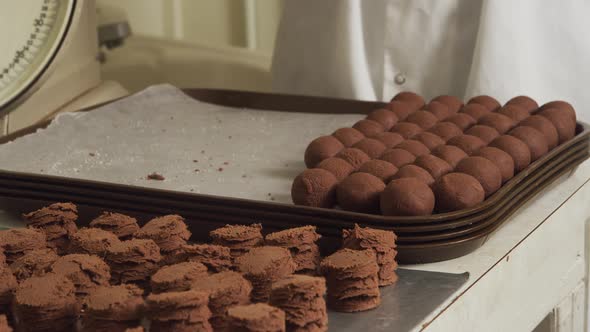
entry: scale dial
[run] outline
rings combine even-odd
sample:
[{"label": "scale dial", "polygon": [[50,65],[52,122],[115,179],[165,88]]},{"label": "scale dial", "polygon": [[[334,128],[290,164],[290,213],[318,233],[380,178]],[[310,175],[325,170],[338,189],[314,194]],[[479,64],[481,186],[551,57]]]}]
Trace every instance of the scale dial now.
[{"label": "scale dial", "polygon": [[0,41],[2,48],[0,55],[0,113],[4,114],[13,109],[37,89],[49,71],[58,52],[62,46],[72,22],[76,5],[76,0],[19,0],[17,1],[0,1]]}]

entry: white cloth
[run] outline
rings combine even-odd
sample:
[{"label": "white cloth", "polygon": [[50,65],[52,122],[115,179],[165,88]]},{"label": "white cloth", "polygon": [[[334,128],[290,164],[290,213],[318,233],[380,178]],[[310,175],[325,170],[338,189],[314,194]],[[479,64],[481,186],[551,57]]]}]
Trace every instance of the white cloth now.
[{"label": "white cloth", "polygon": [[514,96],[522,94],[531,96],[540,103],[560,99],[571,102],[582,119],[590,119],[590,94],[585,91],[590,85],[590,27],[590,0],[559,1],[555,0],[314,0],[286,0],[283,15],[278,34],[273,62],[273,87],[278,92],[370,100],[388,100],[400,91],[416,91],[428,99],[445,93],[467,99],[478,94],[488,94],[503,102]]}]

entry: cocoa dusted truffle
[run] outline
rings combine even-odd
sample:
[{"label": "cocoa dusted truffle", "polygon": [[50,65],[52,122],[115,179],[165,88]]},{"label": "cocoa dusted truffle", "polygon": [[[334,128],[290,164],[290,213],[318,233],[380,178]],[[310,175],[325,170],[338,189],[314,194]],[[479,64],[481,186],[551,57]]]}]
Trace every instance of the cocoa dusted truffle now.
[{"label": "cocoa dusted truffle", "polygon": [[507,116],[513,120],[515,124],[517,124],[523,120],[530,116],[529,112],[523,108],[518,105],[506,105],[498,110],[497,113],[502,114]]},{"label": "cocoa dusted truffle", "polygon": [[384,143],[378,140],[371,138],[366,138],[358,142],[352,147],[359,149],[367,154],[371,159],[378,158],[387,148]]},{"label": "cocoa dusted truffle", "polygon": [[338,181],[342,180],[354,171],[353,167],[349,163],[342,159],[333,157],[324,160],[317,165],[317,168],[323,169],[328,171],[334,175]]},{"label": "cocoa dusted truffle", "polygon": [[305,163],[308,168],[314,168],[317,164],[323,160],[334,156],[342,150],[344,146],[339,140],[332,136],[323,136],[313,140],[306,149],[304,156]]},{"label": "cocoa dusted truffle", "polygon": [[232,307],[227,310],[228,324],[228,330],[231,331],[258,332],[284,332],[286,329],[285,314],[283,310],[277,308],[264,303],[255,303],[257,304],[239,305]]},{"label": "cocoa dusted truffle", "polygon": [[469,115],[470,116],[477,121],[482,117],[486,115],[490,112],[485,106],[478,104],[473,103],[475,104],[468,104],[463,107],[460,111],[460,113]]},{"label": "cocoa dusted truffle", "polygon": [[414,162],[416,158],[413,154],[403,149],[395,148],[385,152],[380,158],[380,159],[388,162],[399,168],[405,165],[410,164]]},{"label": "cocoa dusted truffle", "polygon": [[379,211],[379,196],[385,187],[385,185],[382,180],[373,175],[366,173],[353,173],[341,182],[337,187],[336,193],[338,205],[343,209],[349,211],[373,213]]},{"label": "cocoa dusted truffle", "polygon": [[391,130],[391,131],[399,134],[405,138],[408,139],[423,131],[423,129],[418,125],[413,123],[407,122],[400,122],[394,126]]},{"label": "cocoa dusted truffle", "polygon": [[46,234],[48,243],[57,250],[58,254],[65,254],[69,245],[69,237],[77,231],[76,222],[78,218],[78,213],[76,205],[72,203],[55,203],[27,214],[23,215],[28,227],[42,230]]},{"label": "cocoa dusted truffle", "polygon": [[161,252],[165,254],[173,252],[179,249],[186,244],[191,235],[191,233],[185,223],[184,218],[178,215],[167,215],[152,219],[147,223],[138,231],[135,233],[135,237],[139,239],[152,239],[160,248]]},{"label": "cocoa dusted truffle", "polygon": [[531,153],[531,162],[535,161],[547,153],[549,149],[547,141],[544,135],[540,132],[532,127],[524,126],[519,126],[510,131],[508,135],[518,138],[528,146]]},{"label": "cocoa dusted truffle", "polygon": [[530,113],[534,112],[535,111],[539,108],[538,104],[535,100],[530,97],[522,95],[520,96],[514,97],[507,102],[506,105],[516,105],[522,108],[526,111]]},{"label": "cocoa dusted truffle", "polygon": [[119,238],[115,234],[98,228],[81,228],[78,232],[71,236],[69,251],[71,253],[76,253],[96,255],[100,257],[104,257],[110,248],[116,243],[120,242]]},{"label": "cocoa dusted truffle", "polygon": [[439,121],[441,121],[451,116],[453,113],[446,104],[436,101],[431,101],[429,104],[425,105],[424,110],[431,112],[432,114],[436,116]]},{"label": "cocoa dusted truffle", "polygon": [[491,112],[491,113],[479,119],[478,124],[482,125],[486,125],[492,127],[497,130],[500,134],[504,134],[514,127],[516,123],[512,119],[505,115],[495,112]]},{"label": "cocoa dusted truffle", "polygon": [[476,120],[469,115],[464,113],[459,113],[447,119],[446,121],[449,122],[453,123],[459,127],[462,131],[470,127],[476,123]]},{"label": "cocoa dusted truffle", "polygon": [[381,196],[380,201],[380,205],[382,214],[388,216],[414,216],[431,215],[435,205],[435,198],[433,192],[429,186],[419,179],[409,177],[393,180],[388,184]]},{"label": "cocoa dusted truffle", "polygon": [[130,239],[133,235],[133,234],[139,230],[139,226],[136,219],[126,215],[118,213],[108,212],[103,212],[102,214],[90,222],[89,226],[93,228],[99,228],[106,231],[111,232],[116,235],[119,239],[124,240]]},{"label": "cocoa dusted truffle", "polygon": [[388,149],[394,147],[400,143],[404,140],[403,136],[397,133],[391,132],[383,132],[371,137],[382,142]]},{"label": "cocoa dusted truffle", "polygon": [[406,119],[410,114],[417,110],[417,108],[414,108],[413,105],[403,102],[393,100],[393,101],[389,102],[385,107],[394,113],[395,113],[399,120],[402,121]]},{"label": "cocoa dusted truffle", "polygon": [[396,148],[403,149],[411,153],[417,157],[420,156],[431,153],[430,152],[430,150],[421,142],[417,140],[412,139],[408,139],[401,143],[396,146]]},{"label": "cocoa dusted truffle", "polygon": [[445,104],[451,112],[455,113],[459,111],[463,105],[463,101],[460,99],[454,96],[446,95],[442,95],[436,97],[431,100],[431,102],[439,102]]},{"label": "cocoa dusted truffle", "polygon": [[381,132],[385,131],[385,128],[378,122],[371,120],[365,119],[357,122],[353,125],[353,128],[358,130],[359,131],[364,135],[367,137],[373,136]]},{"label": "cocoa dusted truffle", "polygon": [[507,153],[497,148],[493,147],[483,147],[473,155],[476,156],[483,157],[494,163],[500,170],[502,177],[502,181],[505,182],[512,178],[514,175],[514,162],[511,156]]},{"label": "cocoa dusted truffle", "polygon": [[100,286],[104,286],[109,285],[109,281],[111,277],[109,266],[103,260],[96,256],[83,254],[72,254],[61,257],[55,261],[51,268],[53,272],[67,277],[74,285],[76,289],[75,293],[79,299],[83,299],[95,289]]},{"label": "cocoa dusted truffle", "polygon": [[351,146],[365,138],[365,136],[361,132],[356,129],[352,128],[340,128],[333,133],[332,136],[339,140],[345,147],[351,147]]},{"label": "cocoa dusted truffle", "polygon": [[[33,276],[41,276],[51,271],[51,267],[53,264],[59,257],[53,249],[45,248],[46,249],[41,249],[29,251],[23,256],[19,258],[10,265],[10,269],[19,281],[27,279]],[[0,269],[2,269],[1,265]]]},{"label": "cocoa dusted truffle", "polygon": [[545,136],[550,150],[554,148],[559,144],[559,138],[557,130],[555,126],[546,118],[542,116],[538,115],[533,115],[525,119],[519,124],[523,126],[528,126],[536,129],[542,133]]},{"label": "cocoa dusted truffle", "polygon": [[576,115],[575,110],[571,104],[567,102],[558,100],[556,101],[552,101],[547,103],[540,107],[538,111],[541,112],[547,109],[555,108],[567,114],[571,117],[574,122],[576,121]]},{"label": "cocoa dusted truffle", "polygon": [[429,154],[418,157],[414,163],[414,165],[418,166],[428,171],[434,179],[436,179],[443,175],[452,171],[453,167],[448,163],[442,159],[433,155]]},{"label": "cocoa dusted truffle", "polygon": [[432,128],[428,131],[438,136],[446,142],[450,139],[463,133],[462,130],[453,123],[449,122],[439,122]]},{"label": "cocoa dusted truffle", "polygon": [[82,323],[83,331],[122,331],[126,328],[138,326],[140,322],[144,308],[143,290],[136,286],[127,284],[115,286],[101,286],[94,290],[86,299],[86,306],[85,313],[82,317]]},{"label": "cocoa dusted truffle", "polygon": [[538,114],[546,118],[554,125],[557,130],[560,144],[567,141],[575,136],[576,126],[576,122],[575,117],[573,117],[568,113],[560,109],[554,108],[546,108],[539,112]]},{"label": "cocoa dusted truffle", "polygon": [[448,173],[437,180],[433,187],[436,200],[436,210],[439,212],[450,212],[470,208],[482,202],[486,196],[483,188],[476,178],[467,174],[454,172],[452,173]]},{"label": "cocoa dusted truffle", "polygon": [[500,133],[495,129],[489,126],[481,125],[475,125],[467,130],[464,134],[475,136],[479,138],[487,144],[489,144],[491,141],[500,136]]},{"label": "cocoa dusted truffle", "polygon": [[207,267],[199,262],[182,262],[175,264],[162,267],[154,274],[150,278],[151,289],[153,293],[157,293],[189,290],[194,282],[206,276],[207,274]]},{"label": "cocoa dusted truffle", "polygon": [[344,160],[352,166],[354,170],[358,170],[362,164],[371,159],[366,153],[359,149],[355,148],[346,148],[336,155],[336,157]]},{"label": "cocoa dusted truffle", "polygon": [[367,115],[367,119],[375,121],[379,123],[383,126],[384,130],[387,131],[391,129],[399,120],[396,114],[391,111],[387,109],[378,109],[371,112]]},{"label": "cocoa dusted truffle", "polygon": [[514,161],[515,168],[515,172],[518,172],[526,168],[531,162],[531,155],[530,151],[528,147],[524,142],[517,138],[512,136],[506,135],[502,135],[490,143],[489,146],[497,148],[507,153],[511,156]]},{"label": "cocoa dusted truffle", "polygon": [[472,98],[468,101],[468,104],[479,104],[485,107],[490,111],[494,111],[498,109],[501,106],[499,102],[494,98],[490,96],[484,95],[479,95],[481,96],[476,96]]},{"label": "cocoa dusted truffle", "polygon": [[438,118],[433,114],[427,111],[420,110],[413,113],[407,117],[405,121],[408,122],[413,123],[421,127],[422,129],[427,130],[431,128],[438,122]]},{"label": "cocoa dusted truffle", "polygon": [[502,186],[502,176],[499,168],[492,162],[485,158],[476,156],[463,159],[457,166],[455,169],[456,172],[464,173],[472,176],[478,180],[483,188],[486,196],[487,197],[497,191]]},{"label": "cocoa dusted truffle", "polygon": [[401,92],[395,95],[392,100],[404,102],[410,104],[416,110],[421,109],[425,104],[424,98],[421,96],[415,93],[405,91],[407,92]]},{"label": "cocoa dusted truffle", "polygon": [[463,150],[467,155],[471,155],[482,147],[486,145],[486,143],[478,137],[470,135],[462,135],[451,138],[447,143],[449,145],[456,146]]},{"label": "cocoa dusted truffle", "polygon": [[423,182],[428,185],[434,184],[434,179],[427,170],[418,166],[414,165],[405,165],[399,169],[397,173],[393,177],[394,179],[409,178],[415,178]]},{"label": "cocoa dusted truffle", "polygon": [[386,184],[392,176],[398,171],[397,167],[391,163],[383,160],[374,159],[367,162],[359,169],[359,172],[368,173],[375,176],[380,179]]},{"label": "cocoa dusted truffle", "polygon": [[432,151],[435,148],[441,145],[445,145],[445,141],[438,136],[432,133],[428,132],[422,132],[414,137],[413,139],[417,140],[423,143],[428,149]]},{"label": "cocoa dusted truffle", "polygon": [[307,169],[297,176],[293,182],[291,190],[291,194],[294,204],[308,206],[329,208],[333,206],[335,201],[335,187],[338,182],[337,178],[333,174],[326,170],[322,169]]},{"label": "cocoa dusted truffle", "polygon": [[436,148],[432,151],[432,154],[444,160],[453,168],[455,168],[459,162],[463,159],[467,157],[467,155],[464,151],[459,148],[455,146],[449,145],[443,145]]}]

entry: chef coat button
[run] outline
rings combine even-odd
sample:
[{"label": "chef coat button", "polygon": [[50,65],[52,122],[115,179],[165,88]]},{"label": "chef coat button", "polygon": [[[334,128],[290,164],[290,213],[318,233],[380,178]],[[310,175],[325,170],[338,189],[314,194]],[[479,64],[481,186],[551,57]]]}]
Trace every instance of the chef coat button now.
[{"label": "chef coat button", "polygon": [[395,75],[394,80],[396,84],[401,85],[405,83],[406,82],[406,78],[404,74],[400,73]]}]

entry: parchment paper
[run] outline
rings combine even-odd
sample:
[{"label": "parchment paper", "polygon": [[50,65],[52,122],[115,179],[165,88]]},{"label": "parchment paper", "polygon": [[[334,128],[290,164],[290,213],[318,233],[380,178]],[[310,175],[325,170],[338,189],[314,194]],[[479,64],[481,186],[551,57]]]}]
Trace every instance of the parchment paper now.
[{"label": "parchment paper", "polygon": [[[350,126],[364,115],[294,113],[225,107],[193,100],[174,86],[158,84],[139,93],[89,112],[60,114],[47,128],[0,146],[0,168],[13,171],[47,174],[75,178],[230,197],[291,203],[290,190],[292,179],[305,168],[303,157],[306,146],[314,138],[331,133],[338,128]],[[164,181],[149,180],[145,177],[154,171],[166,177]]]}]

